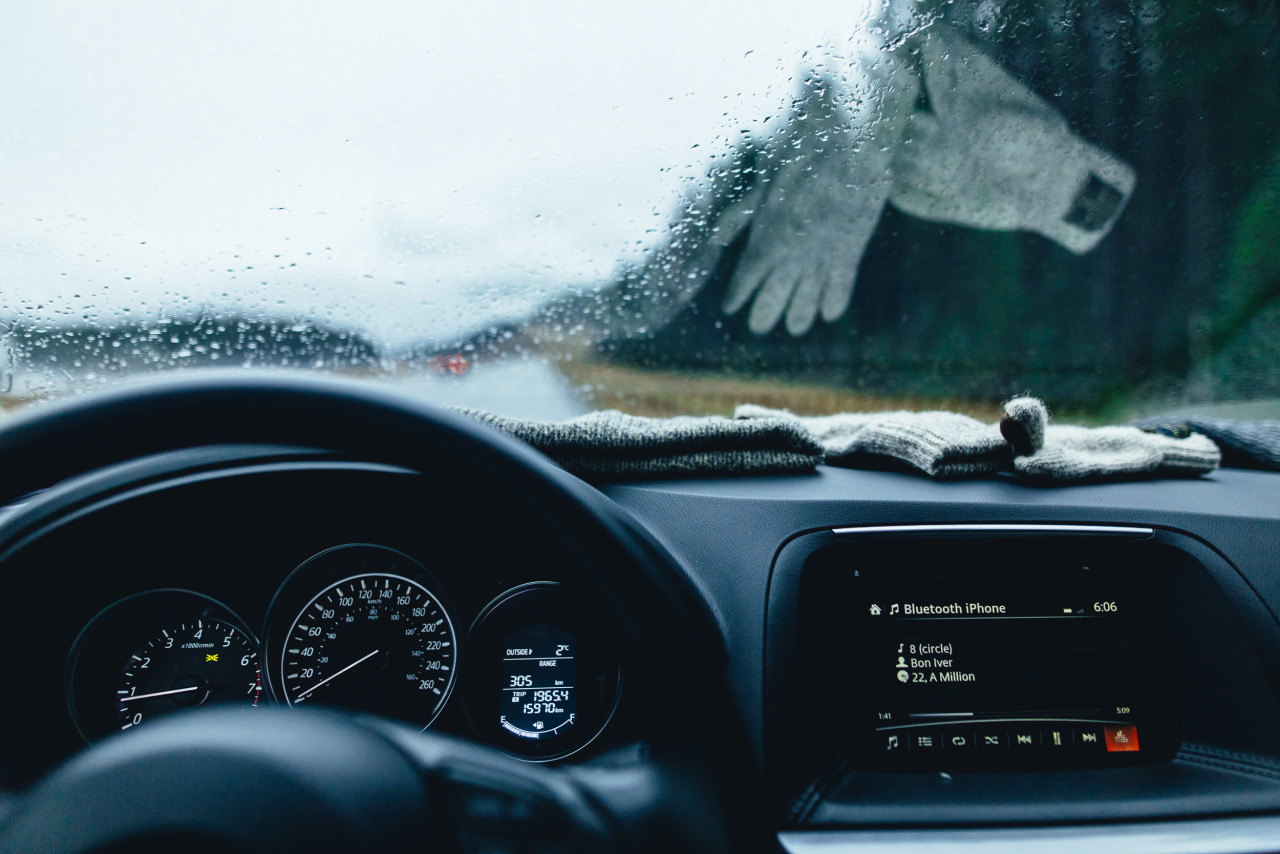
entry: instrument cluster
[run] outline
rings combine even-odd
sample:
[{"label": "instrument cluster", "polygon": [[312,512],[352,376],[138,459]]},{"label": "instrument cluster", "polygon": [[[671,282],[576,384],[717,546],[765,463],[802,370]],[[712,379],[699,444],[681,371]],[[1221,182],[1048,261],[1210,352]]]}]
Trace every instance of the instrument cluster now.
[{"label": "instrument cluster", "polygon": [[619,654],[593,616],[562,583],[547,581],[527,583],[501,593],[475,616],[466,631],[445,590],[426,566],[405,553],[379,545],[346,543],[318,553],[292,571],[274,594],[259,634],[227,606],[197,591],[160,588],[135,594],[107,606],[82,629],[68,656],[65,684],[70,715],[88,742],[203,705],[318,705],[380,715],[426,729],[451,701],[462,704],[464,717],[479,738],[513,755],[536,762],[559,759],[581,750],[605,729],[618,703],[622,680]]}]

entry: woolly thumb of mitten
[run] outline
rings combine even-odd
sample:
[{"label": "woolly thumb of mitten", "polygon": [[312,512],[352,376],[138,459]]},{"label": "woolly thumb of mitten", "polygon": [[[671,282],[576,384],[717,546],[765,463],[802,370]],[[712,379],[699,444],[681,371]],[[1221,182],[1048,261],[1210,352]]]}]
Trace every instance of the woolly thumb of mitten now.
[{"label": "woolly thumb of mitten", "polygon": [[1025,396],[1012,399],[1005,404],[1005,411],[999,422],[999,428],[1002,435],[1012,448],[1016,456],[1026,456],[1039,451],[1044,445],[1046,428],[1049,419],[1046,406],[1042,401],[1033,397]]}]

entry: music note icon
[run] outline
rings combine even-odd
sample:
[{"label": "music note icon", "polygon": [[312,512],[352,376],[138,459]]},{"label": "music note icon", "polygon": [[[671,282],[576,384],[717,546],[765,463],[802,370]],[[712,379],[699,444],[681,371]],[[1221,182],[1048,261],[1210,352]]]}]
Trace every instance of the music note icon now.
[{"label": "music note icon", "polygon": [[888,736],[887,750],[892,750],[898,747],[899,740],[897,734]]},{"label": "music note icon", "polygon": [[899,613],[899,605],[895,602],[891,607],[889,614],[892,615]]}]

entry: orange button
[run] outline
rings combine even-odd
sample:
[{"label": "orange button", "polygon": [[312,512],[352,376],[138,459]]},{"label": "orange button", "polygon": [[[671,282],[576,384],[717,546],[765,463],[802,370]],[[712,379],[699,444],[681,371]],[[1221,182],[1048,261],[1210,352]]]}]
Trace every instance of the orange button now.
[{"label": "orange button", "polygon": [[1139,751],[1139,744],[1136,726],[1105,726],[1105,733],[1107,752]]}]

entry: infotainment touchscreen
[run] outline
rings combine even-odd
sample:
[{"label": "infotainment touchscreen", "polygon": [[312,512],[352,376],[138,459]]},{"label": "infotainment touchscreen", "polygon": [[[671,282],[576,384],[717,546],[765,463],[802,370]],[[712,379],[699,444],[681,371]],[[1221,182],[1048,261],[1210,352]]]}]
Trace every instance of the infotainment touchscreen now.
[{"label": "infotainment touchscreen", "polygon": [[839,645],[846,655],[823,655],[831,665],[809,678],[827,679],[828,719],[842,736],[853,763],[868,770],[918,770],[1112,766],[1166,760],[1178,744],[1158,597],[1144,568],[1119,565],[1114,557],[1051,546],[954,544],[951,548],[929,547],[901,548],[876,560],[848,551],[815,568],[808,617],[825,621],[825,643]]}]

